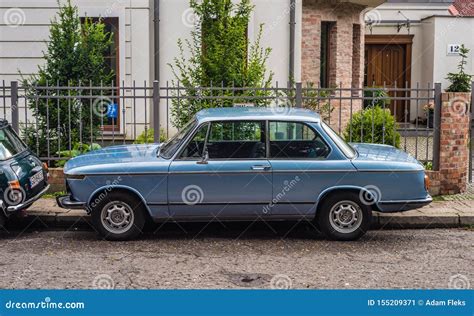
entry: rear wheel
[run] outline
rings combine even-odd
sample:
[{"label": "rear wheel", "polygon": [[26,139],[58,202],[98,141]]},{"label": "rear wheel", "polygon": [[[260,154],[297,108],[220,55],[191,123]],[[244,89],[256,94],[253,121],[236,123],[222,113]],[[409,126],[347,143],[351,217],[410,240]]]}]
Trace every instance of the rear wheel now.
[{"label": "rear wheel", "polygon": [[317,220],[323,233],[330,239],[343,241],[356,240],[363,236],[369,228],[371,220],[371,210],[370,206],[363,204],[360,200],[359,195],[353,192],[345,192],[337,194],[333,194],[324,199],[318,210]]},{"label": "rear wheel", "polygon": [[119,241],[135,239],[141,234],[145,223],[144,207],[140,200],[129,194],[121,192],[110,192],[92,209],[92,220],[93,224],[101,236],[108,240],[115,240]]}]

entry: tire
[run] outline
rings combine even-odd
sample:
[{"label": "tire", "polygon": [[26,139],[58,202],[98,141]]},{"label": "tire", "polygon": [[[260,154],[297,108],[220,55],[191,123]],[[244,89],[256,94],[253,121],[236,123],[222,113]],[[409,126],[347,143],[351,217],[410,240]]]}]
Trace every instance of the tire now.
[{"label": "tire", "polygon": [[107,240],[116,241],[123,241],[135,239],[142,233],[145,222],[145,210],[144,206],[140,200],[130,194],[122,192],[110,192],[98,203],[93,207],[91,215],[92,223],[100,235]]},{"label": "tire", "polygon": [[6,223],[6,219],[7,219],[5,215],[1,209],[0,212],[0,229],[6,228],[5,227]]},{"label": "tire", "polygon": [[332,194],[324,199],[318,209],[316,220],[321,230],[325,236],[332,240],[347,241],[356,240],[363,236],[370,227],[372,212],[371,207],[361,202],[358,194],[354,192],[340,192],[342,193]]}]

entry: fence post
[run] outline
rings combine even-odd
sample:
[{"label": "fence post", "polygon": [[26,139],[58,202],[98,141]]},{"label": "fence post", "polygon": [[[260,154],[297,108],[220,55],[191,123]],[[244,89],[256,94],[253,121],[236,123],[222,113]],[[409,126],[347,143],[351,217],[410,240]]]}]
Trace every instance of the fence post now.
[{"label": "fence post", "polygon": [[160,121],[159,108],[160,100],[159,81],[154,80],[156,81],[153,81],[153,120],[154,138],[154,142],[159,144],[160,140]]},{"label": "fence post", "polygon": [[301,82],[297,82],[295,85],[296,89],[295,94],[296,99],[295,100],[295,107],[300,108],[302,107],[303,100],[302,95],[302,84]]},{"label": "fence post", "polygon": [[474,105],[474,81],[472,81],[471,84],[471,93],[470,108],[468,112],[470,116],[469,117],[469,168],[469,172],[468,176],[469,182],[472,182],[473,176],[473,161],[472,163],[473,155],[473,151],[472,153],[473,147],[472,140],[474,139],[473,135]]},{"label": "fence post", "polygon": [[12,115],[11,120],[11,125],[13,129],[16,133],[19,133],[19,119],[18,98],[18,81],[11,81],[11,107]]},{"label": "fence post", "polygon": [[441,94],[441,83],[435,83],[434,100],[434,118],[433,127],[434,131],[433,140],[433,170],[438,171],[440,166],[440,146],[441,124],[441,109],[442,105]]}]

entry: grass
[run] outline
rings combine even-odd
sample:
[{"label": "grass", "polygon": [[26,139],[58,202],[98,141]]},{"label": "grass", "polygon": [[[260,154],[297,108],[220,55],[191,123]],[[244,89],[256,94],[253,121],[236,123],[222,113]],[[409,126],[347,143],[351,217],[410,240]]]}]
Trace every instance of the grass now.
[{"label": "grass", "polygon": [[54,199],[59,196],[65,195],[67,193],[63,191],[56,191],[58,192],[48,193],[42,196],[42,198],[50,199]]}]

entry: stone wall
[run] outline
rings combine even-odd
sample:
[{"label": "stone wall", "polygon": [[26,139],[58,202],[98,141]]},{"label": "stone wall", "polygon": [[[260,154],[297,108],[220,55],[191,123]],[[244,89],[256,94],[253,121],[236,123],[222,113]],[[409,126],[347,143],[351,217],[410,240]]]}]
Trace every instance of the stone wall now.
[{"label": "stone wall", "polygon": [[49,192],[53,192],[66,191],[65,184],[65,179],[63,171],[63,168],[49,168],[49,175],[48,182],[50,186]]}]

